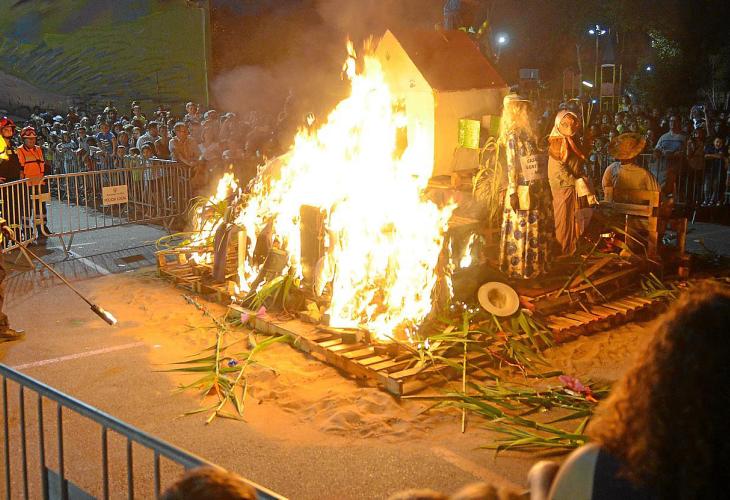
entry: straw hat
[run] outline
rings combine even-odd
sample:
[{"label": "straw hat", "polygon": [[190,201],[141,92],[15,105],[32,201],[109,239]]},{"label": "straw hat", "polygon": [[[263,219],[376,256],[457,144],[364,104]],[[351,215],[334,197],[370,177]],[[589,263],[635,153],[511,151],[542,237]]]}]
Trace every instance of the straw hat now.
[{"label": "straw hat", "polygon": [[506,106],[511,103],[516,102],[521,102],[530,103],[530,101],[524,97],[516,93],[511,93],[504,96],[503,101],[503,106]]},{"label": "straw hat", "polygon": [[608,146],[608,153],[614,158],[618,160],[629,160],[638,156],[644,149],[647,140],[640,134],[636,133],[625,133],[613,138]]},{"label": "straw hat", "polygon": [[505,283],[497,282],[488,282],[480,287],[478,291],[478,300],[481,306],[488,312],[501,317],[510,316],[516,312],[519,308],[519,297],[515,290]]}]

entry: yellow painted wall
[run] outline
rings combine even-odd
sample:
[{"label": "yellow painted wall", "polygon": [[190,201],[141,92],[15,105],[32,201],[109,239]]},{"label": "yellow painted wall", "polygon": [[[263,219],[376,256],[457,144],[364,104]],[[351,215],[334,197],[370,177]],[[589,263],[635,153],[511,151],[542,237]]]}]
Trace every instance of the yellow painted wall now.
[{"label": "yellow painted wall", "polygon": [[452,171],[453,155],[458,143],[459,120],[463,118],[471,118],[480,120],[483,115],[501,115],[502,100],[508,91],[508,87],[497,89],[477,89],[465,91],[445,92],[436,92],[435,97],[435,159],[434,176],[441,175],[449,175]]}]

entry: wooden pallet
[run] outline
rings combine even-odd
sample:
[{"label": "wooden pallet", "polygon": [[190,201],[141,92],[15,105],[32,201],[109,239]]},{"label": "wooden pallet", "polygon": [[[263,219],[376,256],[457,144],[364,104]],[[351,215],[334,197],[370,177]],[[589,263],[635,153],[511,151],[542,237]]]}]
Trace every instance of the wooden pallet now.
[{"label": "wooden pallet", "polygon": [[545,324],[552,332],[556,342],[563,342],[579,335],[607,329],[630,321],[638,314],[660,308],[666,303],[662,300],[645,298],[639,292],[598,304],[588,304],[578,309],[551,315],[545,318]]},{"label": "wooden pallet", "polygon": [[[257,317],[255,313],[232,303],[229,307],[229,314],[234,316],[244,314],[248,315],[251,326],[260,332],[272,335],[287,335],[294,338],[292,345],[305,352],[355,378],[369,380],[393,395],[400,396],[412,393],[429,386],[437,385],[455,377],[460,372],[448,366],[416,366],[417,362],[413,355],[393,344],[379,345],[367,342],[329,328],[323,328],[295,319],[281,321],[268,317]],[[466,354],[469,367],[476,374],[482,370],[492,368],[494,359],[486,352],[480,351]]]},{"label": "wooden pallet", "polygon": [[179,248],[162,250],[155,252],[158,269],[165,268],[169,266],[176,266],[195,265],[191,258],[194,253],[203,253],[212,251],[212,247],[197,247],[193,248],[189,247],[183,247]]}]

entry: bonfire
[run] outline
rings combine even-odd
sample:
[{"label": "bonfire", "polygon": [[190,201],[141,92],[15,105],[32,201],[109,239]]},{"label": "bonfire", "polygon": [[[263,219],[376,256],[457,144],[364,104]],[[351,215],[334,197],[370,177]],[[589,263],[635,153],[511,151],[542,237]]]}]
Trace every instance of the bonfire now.
[{"label": "bonfire", "polygon": [[[271,267],[259,254],[262,247],[286,256],[284,264],[274,274],[291,277],[318,297],[327,294],[329,326],[366,330],[375,340],[388,341],[396,337],[413,340],[418,327],[432,310],[432,293],[438,277],[437,268],[450,218],[455,207],[451,202],[442,207],[427,199],[425,192],[433,167],[433,136],[424,131],[408,130],[408,143],[404,145],[406,115],[386,83],[381,65],[369,49],[359,62],[352,45],[348,42],[348,56],[342,71],[351,86],[350,95],[339,103],[317,129],[301,128],[287,153],[264,164],[244,192],[230,173],[220,180],[215,195],[195,212],[196,245],[208,248],[224,219],[209,217],[210,209],[227,199],[235,199],[230,221],[242,230],[245,249],[241,254],[233,300],[243,300],[267,285],[262,273],[271,279]],[[304,207],[318,209],[324,224],[322,231],[322,254],[316,263],[311,283],[306,283],[302,255],[301,213]],[[213,253],[201,251],[193,257],[199,262],[211,262]]]}]

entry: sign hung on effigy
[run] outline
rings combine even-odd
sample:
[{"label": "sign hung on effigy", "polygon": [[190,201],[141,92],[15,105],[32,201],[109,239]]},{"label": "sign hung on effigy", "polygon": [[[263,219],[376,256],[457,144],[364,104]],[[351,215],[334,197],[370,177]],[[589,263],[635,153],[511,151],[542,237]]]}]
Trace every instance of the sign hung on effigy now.
[{"label": "sign hung on effigy", "polygon": [[465,119],[459,119],[458,141],[460,146],[471,149],[479,149],[480,145],[480,135],[481,123],[479,120]]},{"label": "sign hung on effigy", "polygon": [[125,185],[108,186],[102,187],[102,192],[103,206],[108,206],[117,204],[128,203],[128,191],[126,183]]},{"label": "sign hung on effigy", "polygon": [[534,154],[528,155],[520,156],[520,163],[524,180],[529,182],[546,178],[545,177],[546,163],[546,159],[545,155]]}]

